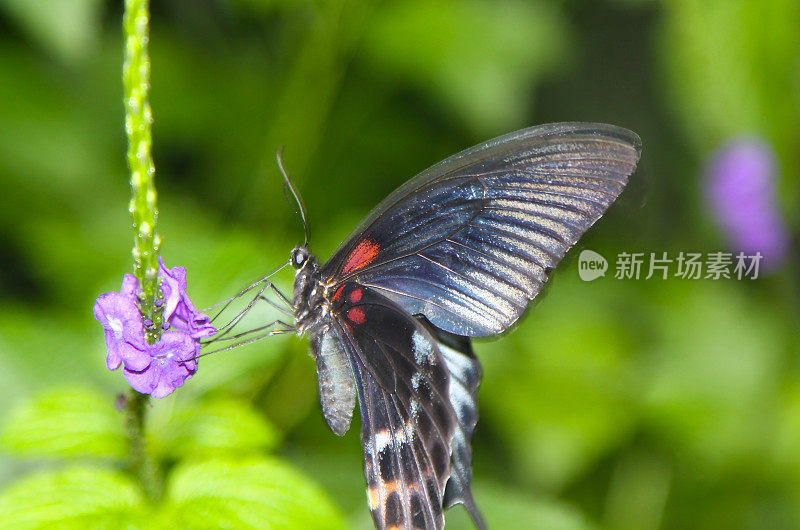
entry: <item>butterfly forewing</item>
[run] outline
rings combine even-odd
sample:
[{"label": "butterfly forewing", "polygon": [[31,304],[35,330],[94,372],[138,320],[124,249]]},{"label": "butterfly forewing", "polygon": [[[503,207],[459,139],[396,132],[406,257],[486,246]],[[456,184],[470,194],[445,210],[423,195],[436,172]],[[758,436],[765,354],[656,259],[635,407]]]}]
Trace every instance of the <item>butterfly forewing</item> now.
[{"label": "butterfly forewing", "polygon": [[605,211],[623,189],[638,160],[640,141],[634,133],[611,125],[574,123],[529,128],[485,143],[458,154],[426,170],[393,193],[375,209],[323,268],[322,275],[335,281],[356,278],[359,283],[374,288],[413,314],[423,314],[438,328],[464,336],[483,336],[501,333],[520,316],[565,253]]}]

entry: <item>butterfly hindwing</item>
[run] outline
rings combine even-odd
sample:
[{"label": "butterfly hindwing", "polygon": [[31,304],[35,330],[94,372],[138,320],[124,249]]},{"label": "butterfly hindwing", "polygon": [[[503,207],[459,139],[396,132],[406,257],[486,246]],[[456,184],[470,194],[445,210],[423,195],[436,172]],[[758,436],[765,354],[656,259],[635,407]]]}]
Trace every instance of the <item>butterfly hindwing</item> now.
[{"label": "butterfly hindwing", "polygon": [[450,373],[435,340],[426,327],[390,300],[376,292],[351,282],[336,288],[331,309],[334,322],[345,338],[355,377],[361,420],[361,436],[365,459],[364,468],[367,481],[368,502],[377,528],[409,528],[438,529],[443,527],[444,519],[442,512],[445,489],[450,473],[451,444],[458,423],[449,396]]},{"label": "butterfly hindwing", "polygon": [[488,336],[504,331],[520,316],[566,252],[621,193],[639,158],[640,138],[630,131],[605,124],[563,123],[525,129],[481,144],[438,163],[405,184],[380,203],[324,266],[322,275],[340,282],[353,277],[401,305],[409,314],[424,314],[437,328],[463,336]]},{"label": "butterfly hindwing", "polygon": [[368,503],[377,528],[411,528],[438,529],[443,527],[444,521],[442,511],[442,486],[434,471],[435,463],[431,462],[417,430],[407,424],[394,398],[379,386],[369,374],[367,368],[360,365],[358,380],[362,426],[361,437],[365,456],[364,469],[367,482]]},{"label": "butterfly hindwing", "polygon": [[463,503],[478,529],[483,530],[486,526],[474,500],[471,489],[472,473],[471,465],[472,455],[471,440],[478,418],[477,392],[482,373],[480,363],[475,355],[469,338],[448,333],[433,327],[422,315],[418,318],[434,337],[450,374],[449,396],[457,419],[457,425],[451,445],[451,475],[446,487],[443,503],[445,509],[459,503]]}]

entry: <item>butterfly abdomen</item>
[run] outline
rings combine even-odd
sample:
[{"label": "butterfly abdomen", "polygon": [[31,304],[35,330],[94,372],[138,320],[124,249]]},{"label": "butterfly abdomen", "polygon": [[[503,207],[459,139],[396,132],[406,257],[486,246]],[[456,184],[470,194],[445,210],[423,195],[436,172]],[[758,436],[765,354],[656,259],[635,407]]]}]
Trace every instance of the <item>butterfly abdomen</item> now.
[{"label": "butterfly abdomen", "polygon": [[316,362],[320,401],[324,417],[329,426],[334,433],[340,436],[344,435],[349,428],[355,406],[356,394],[355,383],[351,364],[341,338],[332,328],[327,329],[311,337],[311,353]]}]

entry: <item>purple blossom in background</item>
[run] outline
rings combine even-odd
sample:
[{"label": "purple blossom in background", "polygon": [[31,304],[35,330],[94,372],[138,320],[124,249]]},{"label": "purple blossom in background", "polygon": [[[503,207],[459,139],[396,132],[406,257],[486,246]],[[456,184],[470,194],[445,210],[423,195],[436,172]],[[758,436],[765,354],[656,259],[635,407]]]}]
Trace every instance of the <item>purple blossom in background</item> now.
[{"label": "purple blossom in background", "polygon": [[762,263],[765,270],[773,270],[780,266],[786,256],[789,244],[787,229],[778,209],[775,198],[776,161],[774,151],[761,140],[750,138],[740,138],[731,141],[716,151],[709,164],[707,180],[707,194],[715,219],[725,233],[733,250],[754,256],[759,251],[763,257]]},{"label": "purple blossom in background", "polygon": [[193,375],[197,369],[197,357],[200,347],[200,339],[213,335],[216,331],[207,315],[198,312],[186,293],[186,271],[184,267],[167,269],[159,255],[159,269],[158,274],[163,298],[158,301],[158,305],[163,306],[164,331],[158,343],[149,346],[145,339],[142,318],[138,305],[139,283],[133,275],[125,274],[120,292],[105,293],[98,298],[94,307],[95,316],[105,329],[107,352],[106,365],[112,371],[122,366],[124,376],[135,390],[160,398],[168,395]]}]

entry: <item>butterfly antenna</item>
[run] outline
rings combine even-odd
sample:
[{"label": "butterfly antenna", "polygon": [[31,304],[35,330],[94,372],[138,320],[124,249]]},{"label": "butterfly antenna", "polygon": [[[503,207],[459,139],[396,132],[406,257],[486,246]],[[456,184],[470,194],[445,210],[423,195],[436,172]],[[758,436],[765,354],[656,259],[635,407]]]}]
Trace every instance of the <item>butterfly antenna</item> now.
[{"label": "butterfly antenna", "polygon": [[277,150],[276,157],[278,166],[284,178],[284,183],[285,187],[288,187],[292,194],[299,209],[299,214],[303,223],[304,233],[304,247],[307,247],[309,242],[309,229],[307,221],[306,212],[302,201],[299,194],[284,167],[282,159],[282,154],[283,148],[282,146]]}]

